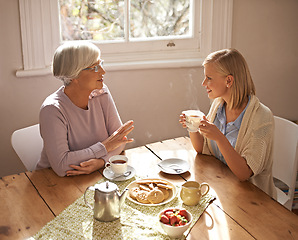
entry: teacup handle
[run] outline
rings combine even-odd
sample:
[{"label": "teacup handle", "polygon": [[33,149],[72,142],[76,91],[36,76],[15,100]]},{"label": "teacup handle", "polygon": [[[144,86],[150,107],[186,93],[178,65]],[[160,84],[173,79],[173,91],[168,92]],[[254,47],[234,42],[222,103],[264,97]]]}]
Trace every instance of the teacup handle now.
[{"label": "teacup handle", "polygon": [[105,164],[105,168],[111,172],[113,172],[112,167],[110,162],[108,162]]},{"label": "teacup handle", "polygon": [[208,184],[206,183],[202,183],[200,186],[200,191],[204,185],[206,188],[205,192],[203,193],[201,193],[201,197],[205,196],[209,191],[210,188]]},{"label": "teacup handle", "polygon": [[86,198],[86,194],[87,190],[90,190],[88,189],[92,190],[94,189],[92,189],[93,187],[94,186],[90,187],[91,186],[87,187],[84,193],[84,200],[86,205],[93,210],[93,207],[87,202]]},{"label": "teacup handle", "polygon": [[110,162],[106,162],[105,167],[108,168],[111,166]]}]

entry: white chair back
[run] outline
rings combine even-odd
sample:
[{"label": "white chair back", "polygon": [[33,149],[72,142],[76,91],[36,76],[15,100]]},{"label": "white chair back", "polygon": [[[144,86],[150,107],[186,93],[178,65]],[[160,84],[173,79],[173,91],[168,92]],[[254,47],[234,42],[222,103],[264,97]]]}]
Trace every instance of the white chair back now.
[{"label": "white chair back", "polygon": [[15,151],[23,163],[27,170],[31,171],[35,169],[36,167],[37,161],[39,160],[43,146],[43,141],[40,135],[39,126],[39,124],[37,124],[32,126],[17,130],[12,134],[11,141],[13,147]]},{"label": "white chair back", "polygon": [[273,154],[273,177],[281,181],[286,184],[289,189],[288,194],[286,194],[281,190],[277,187],[277,200],[283,205],[291,211],[294,197],[296,181],[297,174],[298,152],[298,125],[288,120],[275,116],[274,115],[275,127],[274,137]]}]

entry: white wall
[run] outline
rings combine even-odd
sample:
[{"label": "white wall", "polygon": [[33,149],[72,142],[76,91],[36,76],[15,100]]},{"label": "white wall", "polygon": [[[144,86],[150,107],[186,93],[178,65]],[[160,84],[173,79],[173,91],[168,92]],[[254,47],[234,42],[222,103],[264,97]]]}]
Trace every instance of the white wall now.
[{"label": "white wall", "polygon": [[[298,120],[298,97],[297,93],[298,87],[297,75],[295,70],[298,69],[298,50],[297,43],[298,35],[297,20],[298,0],[249,0],[234,0],[233,29],[232,46],[240,50],[247,60],[257,88],[257,95],[264,104],[271,108],[274,114],[293,120]],[[135,120],[135,129],[131,135],[136,141],[127,147],[133,147],[169,138],[186,135],[186,131],[179,126],[178,117],[181,110],[198,107],[207,114],[210,102],[206,95],[205,91],[200,85],[203,78],[203,68],[182,68],[178,69],[152,69],[144,70],[108,72],[104,78],[113,96],[123,121],[131,119]],[[21,40],[18,7],[18,0],[0,0],[0,28],[1,32],[0,59],[0,107],[1,111],[0,144],[0,177],[24,171],[24,167],[12,148],[10,142],[10,137],[14,130],[38,123],[39,108],[45,97],[55,91],[62,83],[51,76],[20,78],[15,77],[15,71],[22,68]]]},{"label": "white wall", "polygon": [[274,114],[292,120],[298,120],[298,77],[297,73],[298,67],[298,0],[251,0],[247,1],[243,0],[234,0],[234,13],[232,46],[240,50],[247,59],[257,90],[257,95],[263,103],[270,107]]}]

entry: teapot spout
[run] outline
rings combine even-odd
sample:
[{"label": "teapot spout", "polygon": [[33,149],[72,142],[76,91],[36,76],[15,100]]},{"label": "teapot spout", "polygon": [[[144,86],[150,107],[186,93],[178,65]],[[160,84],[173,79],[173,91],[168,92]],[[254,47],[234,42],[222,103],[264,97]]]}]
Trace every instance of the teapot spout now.
[{"label": "teapot spout", "polygon": [[123,204],[127,196],[128,192],[128,190],[130,189],[126,188],[119,197],[120,206]]}]

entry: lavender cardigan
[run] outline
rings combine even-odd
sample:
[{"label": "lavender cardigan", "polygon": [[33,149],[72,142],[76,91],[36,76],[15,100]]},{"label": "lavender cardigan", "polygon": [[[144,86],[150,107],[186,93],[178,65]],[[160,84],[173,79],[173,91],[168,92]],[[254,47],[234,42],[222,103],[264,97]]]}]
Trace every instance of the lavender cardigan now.
[{"label": "lavender cardigan", "polygon": [[67,170],[71,170],[69,164],[78,165],[84,161],[94,158],[101,158],[106,161],[111,156],[119,153],[124,149],[124,145],[109,153],[101,142],[107,138],[122,125],[122,123],[111,95],[106,85],[100,90],[95,90],[90,97],[88,105],[88,110],[84,110],[74,105],[64,92],[64,86],[60,87],[57,91],[47,97],[41,107],[40,114],[40,132],[44,144],[40,159],[37,164],[37,169],[46,168],[50,167],[60,176],[65,176]]}]

